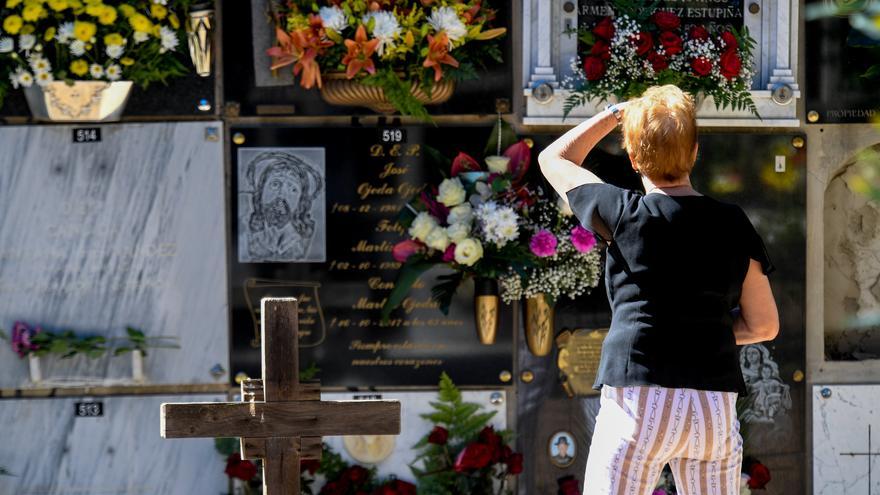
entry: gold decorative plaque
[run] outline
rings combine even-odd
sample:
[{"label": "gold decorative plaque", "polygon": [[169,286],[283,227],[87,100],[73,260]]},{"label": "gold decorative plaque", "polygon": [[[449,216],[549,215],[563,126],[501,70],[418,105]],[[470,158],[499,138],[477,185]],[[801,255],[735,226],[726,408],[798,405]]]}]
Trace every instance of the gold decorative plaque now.
[{"label": "gold decorative plaque", "polygon": [[592,388],[598,369],[602,345],[609,329],[604,329],[577,329],[573,331],[565,330],[557,336],[556,341],[559,350],[557,362],[562,378],[563,387],[570,398],[576,395],[596,395],[600,392]]},{"label": "gold decorative plaque", "polygon": [[356,461],[367,464],[377,464],[389,457],[393,453],[396,442],[396,436],[392,435],[357,435],[353,436],[343,436],[343,443],[346,450]]}]

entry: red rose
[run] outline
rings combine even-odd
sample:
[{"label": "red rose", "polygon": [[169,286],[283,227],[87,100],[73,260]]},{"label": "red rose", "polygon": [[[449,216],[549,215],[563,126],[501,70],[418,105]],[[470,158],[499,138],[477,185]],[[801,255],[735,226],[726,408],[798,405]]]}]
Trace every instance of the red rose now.
[{"label": "red rose", "polygon": [[500,460],[503,452],[502,445],[502,438],[494,431],[494,427],[490,426],[486,426],[479,434],[479,441],[489,447],[492,460],[493,463]]},{"label": "red rose", "polygon": [[659,38],[660,44],[662,45],[667,56],[672,56],[682,52],[682,44],[683,42],[680,36],[672,32],[667,31],[660,33]]},{"label": "red rose", "polygon": [[668,61],[666,57],[656,52],[651,52],[648,57],[648,61],[652,64],[652,67],[655,72],[660,72],[668,67]]},{"label": "red rose", "polygon": [[721,55],[719,66],[720,65],[721,74],[729,80],[738,76],[741,68],[741,60],[735,49],[729,49]]},{"label": "red rose", "polygon": [[442,445],[446,445],[448,438],[448,431],[444,428],[439,426],[435,426],[428,436],[428,442],[433,444]]},{"label": "red rose", "polygon": [[606,41],[598,38],[590,50],[590,54],[598,57],[604,60],[608,60],[611,56],[610,51],[610,44]]},{"label": "red rose", "polygon": [[610,17],[604,17],[593,29],[593,34],[597,37],[606,40],[611,40],[615,33],[615,29],[612,21]]},{"label": "red rose", "polygon": [[401,480],[394,480],[391,485],[395,491],[396,494],[401,495],[417,495],[417,489],[415,485]]},{"label": "red rose", "polygon": [[710,35],[708,31],[702,26],[693,26],[690,31],[689,37],[694,40],[699,40],[703,41],[708,39]]},{"label": "red rose", "polygon": [[345,470],[341,475],[341,479],[350,481],[353,485],[357,485],[361,484],[365,482],[369,476],[369,471],[365,468],[358,465],[354,465]]},{"label": "red rose", "polygon": [[583,67],[587,81],[594,81],[600,79],[604,76],[606,69],[605,63],[599,57],[589,56],[585,58]]},{"label": "red rose", "polygon": [[738,42],[736,37],[733,33],[729,31],[725,31],[721,36],[721,40],[725,48],[729,49],[733,48],[734,49],[738,47]]},{"label": "red rose", "polygon": [[301,466],[301,473],[306,471],[313,476],[317,470],[320,466],[320,461],[316,460],[301,460],[300,464]]},{"label": "red rose", "polygon": [[711,61],[704,57],[699,57],[691,60],[691,67],[695,73],[699,76],[706,76],[711,73],[712,67]]},{"label": "red rose", "polygon": [[658,11],[651,16],[651,20],[656,24],[658,28],[664,31],[674,30],[679,28],[681,23],[679,18],[675,13],[664,11]]},{"label": "red rose", "polygon": [[319,495],[345,495],[348,491],[348,483],[341,480],[326,483],[322,488],[319,493]]},{"label": "red rose", "polygon": [[750,489],[763,489],[771,479],[770,473],[768,468],[759,462],[755,461],[750,467],[748,473],[750,477],[748,481],[748,485]]},{"label": "red rose", "polygon": [[489,446],[482,443],[471,443],[462,450],[457,457],[454,464],[454,470],[457,472],[465,472],[483,468],[489,465],[492,459],[492,454]]},{"label": "red rose", "polygon": [[559,486],[558,495],[580,495],[581,493],[578,480],[572,475],[568,475],[557,480]]},{"label": "red rose", "polygon": [[228,457],[225,472],[229,477],[239,478],[244,481],[249,481],[255,477],[258,471],[255,464],[248,460],[242,460],[239,453],[233,453]]},{"label": "red rose", "polygon": [[395,244],[392,249],[392,255],[395,260],[402,263],[406,262],[410,257],[418,253],[425,251],[425,245],[419,241],[408,239]]},{"label": "red rose", "polygon": [[652,34],[648,32],[639,32],[635,40],[637,53],[639,56],[643,56],[647,54],[654,46]]},{"label": "red rose", "polygon": [[520,453],[512,453],[508,458],[506,462],[508,468],[508,472],[515,475],[520,474],[523,470],[523,455]]}]

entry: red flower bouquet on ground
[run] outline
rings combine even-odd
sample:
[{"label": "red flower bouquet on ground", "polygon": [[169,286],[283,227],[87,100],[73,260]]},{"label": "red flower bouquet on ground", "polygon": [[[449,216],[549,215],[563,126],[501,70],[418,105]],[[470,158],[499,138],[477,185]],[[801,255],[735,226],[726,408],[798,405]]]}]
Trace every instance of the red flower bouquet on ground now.
[{"label": "red flower bouquet on ground", "polygon": [[614,16],[603,18],[590,29],[577,31],[579,40],[585,48],[572,62],[573,76],[562,84],[572,91],[563,106],[566,115],[574,108],[595,99],[606,100],[612,96],[622,101],[639,95],[652,85],[673,84],[692,94],[712,96],[717,108],[748,109],[757,116],[757,111],[750,94],[752,75],[752,53],[755,42],[744,27],[740,32],[734,28],[712,24],[685,26],[674,12],[650,10],[637,2],[617,0],[614,4]]}]

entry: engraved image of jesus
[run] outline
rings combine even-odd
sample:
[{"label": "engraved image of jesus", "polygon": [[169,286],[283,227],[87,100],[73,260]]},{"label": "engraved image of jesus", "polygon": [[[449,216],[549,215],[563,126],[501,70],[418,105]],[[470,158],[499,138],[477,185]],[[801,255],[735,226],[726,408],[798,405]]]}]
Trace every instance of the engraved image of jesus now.
[{"label": "engraved image of jesus", "polygon": [[324,148],[241,148],[239,152],[239,262],[325,262],[324,201],[325,190],[324,171]]}]

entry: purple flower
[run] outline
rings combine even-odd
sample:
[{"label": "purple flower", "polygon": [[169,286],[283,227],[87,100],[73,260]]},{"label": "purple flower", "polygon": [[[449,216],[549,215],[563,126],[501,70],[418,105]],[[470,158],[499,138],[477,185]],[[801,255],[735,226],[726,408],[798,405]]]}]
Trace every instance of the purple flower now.
[{"label": "purple flower", "polygon": [[23,359],[29,351],[38,349],[37,345],[32,344],[31,338],[34,334],[39,333],[40,329],[39,328],[33,329],[24,322],[20,321],[17,321],[13,324],[11,342],[13,351],[17,353]]},{"label": "purple flower", "polygon": [[658,488],[653,491],[652,495],[669,495],[667,491],[665,489],[661,488]]},{"label": "purple flower", "polygon": [[529,245],[531,252],[539,257],[546,257],[553,256],[556,252],[558,240],[549,230],[541,230],[532,236]]},{"label": "purple flower", "polygon": [[596,240],[593,234],[586,229],[578,225],[571,230],[571,241],[577,251],[585,253],[591,250],[596,244]]}]

